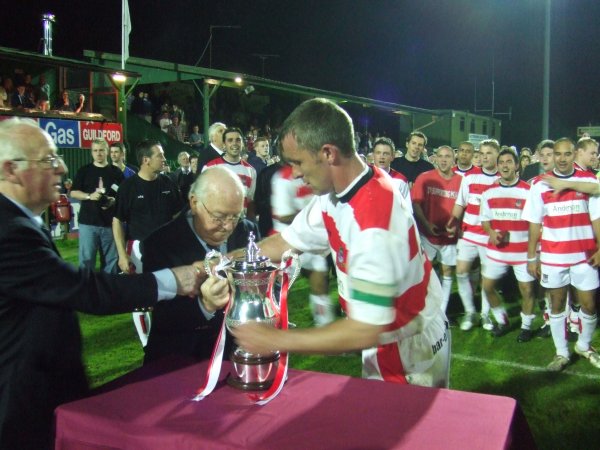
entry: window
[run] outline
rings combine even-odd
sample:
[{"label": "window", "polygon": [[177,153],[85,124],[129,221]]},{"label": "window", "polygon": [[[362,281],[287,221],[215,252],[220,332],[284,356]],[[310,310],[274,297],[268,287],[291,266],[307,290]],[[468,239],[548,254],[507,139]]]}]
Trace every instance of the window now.
[{"label": "window", "polygon": [[471,119],[470,124],[470,133],[475,133],[475,120],[473,119]]},{"label": "window", "polygon": [[487,121],[483,121],[482,126],[482,134],[486,135],[488,130],[488,123]]},{"label": "window", "polygon": [[462,116],[460,118],[460,131],[463,132],[465,131],[465,118],[466,117]]}]

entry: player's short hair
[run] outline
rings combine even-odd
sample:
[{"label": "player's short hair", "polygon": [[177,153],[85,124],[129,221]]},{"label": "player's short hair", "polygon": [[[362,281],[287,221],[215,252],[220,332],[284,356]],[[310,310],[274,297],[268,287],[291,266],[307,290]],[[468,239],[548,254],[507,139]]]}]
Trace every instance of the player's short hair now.
[{"label": "player's short hair", "polygon": [[295,109],[283,123],[280,134],[280,143],[287,135],[292,135],[296,141],[298,147],[316,153],[326,144],[334,145],[340,149],[342,155],[349,157],[355,153],[354,129],[351,118],[346,111],[328,99],[316,98],[304,102]]},{"label": "player's short hair", "polygon": [[374,141],[372,148],[374,148],[378,145],[385,145],[390,147],[393,155],[395,151],[395,147],[394,143],[390,138],[386,137],[381,137],[377,139]]},{"label": "player's short hair", "polygon": [[501,156],[509,154],[512,158],[515,163],[515,165],[519,166],[519,159],[516,153],[513,149],[509,147],[501,150],[498,155],[497,161],[499,160]]},{"label": "player's short hair", "polygon": [[223,139],[223,142],[225,142],[227,134],[234,133],[234,132],[239,134],[242,139],[242,143],[244,139],[244,136],[240,128],[234,127],[229,127],[231,128],[226,128],[222,135]]},{"label": "player's short hair", "polygon": [[578,140],[576,146],[576,150],[582,149],[586,149],[587,147],[592,146],[598,147],[598,142],[594,139],[590,137],[583,137]]},{"label": "player's short hair", "polygon": [[543,148],[547,147],[553,149],[555,144],[555,141],[549,139],[545,139],[545,140],[540,141],[536,147],[536,151],[538,152]]},{"label": "player's short hair", "polygon": [[475,149],[475,148],[474,144],[468,141],[463,141],[459,143],[459,147],[465,145],[465,146],[469,146],[473,152]]},{"label": "player's short hair", "polygon": [[407,136],[406,143],[410,142],[411,139],[416,136],[417,137],[424,139],[424,145],[427,145],[428,140],[426,135],[422,132],[420,131],[413,131]]},{"label": "player's short hair", "polygon": [[144,156],[149,158],[152,157],[152,147],[157,146],[162,147],[160,141],[147,139],[138,143],[136,147],[136,155],[137,161],[141,168],[143,161]]},{"label": "player's short hair", "polygon": [[500,152],[501,148],[499,142],[495,139],[486,139],[482,141],[481,140],[479,147],[480,150],[482,146],[488,146],[494,148],[496,152]]}]

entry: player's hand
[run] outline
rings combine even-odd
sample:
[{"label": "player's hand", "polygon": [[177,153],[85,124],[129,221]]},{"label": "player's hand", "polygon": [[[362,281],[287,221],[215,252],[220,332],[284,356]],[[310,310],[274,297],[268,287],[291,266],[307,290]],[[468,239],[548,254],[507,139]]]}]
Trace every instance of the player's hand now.
[{"label": "player's hand", "polygon": [[230,286],[227,279],[221,279],[214,276],[210,276],[202,284],[200,288],[202,296],[201,300],[203,305],[208,312],[213,312],[226,306],[230,298]]},{"label": "player's hand", "polygon": [[456,235],[458,226],[458,219],[455,217],[451,217],[448,221],[446,225],[446,231],[449,237],[453,237]]},{"label": "player's hand", "polygon": [[277,342],[281,334],[287,331],[280,330],[268,325],[255,322],[250,322],[233,328],[231,331],[238,345],[248,352],[255,354],[268,354],[278,350]]},{"label": "player's hand", "polygon": [[554,197],[564,190],[568,188],[567,183],[563,180],[551,175],[543,174],[541,177],[541,181],[552,188],[554,192]]},{"label": "player's hand", "polygon": [[442,233],[442,231],[437,225],[433,224],[429,224],[428,226],[430,235],[435,236],[440,236]]},{"label": "player's hand", "polygon": [[130,274],[135,273],[135,266],[131,261],[129,256],[125,255],[124,257],[119,257],[118,262],[119,269],[120,269],[122,273],[126,274]]},{"label": "player's hand", "polygon": [[587,261],[592,267],[596,268],[600,267],[600,250],[597,250]]},{"label": "player's hand", "polygon": [[541,276],[541,265],[539,261],[529,261],[527,264],[527,271],[530,275],[538,280],[540,280]]}]

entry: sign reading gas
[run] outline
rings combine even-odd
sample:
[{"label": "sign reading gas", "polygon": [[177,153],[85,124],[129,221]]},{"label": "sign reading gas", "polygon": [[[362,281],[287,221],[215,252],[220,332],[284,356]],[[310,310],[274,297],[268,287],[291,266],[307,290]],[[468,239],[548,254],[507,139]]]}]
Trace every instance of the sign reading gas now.
[{"label": "sign reading gas", "polygon": [[79,127],[77,121],[64,120],[58,119],[40,119],[39,121],[40,127],[46,131],[53,139],[57,147],[68,148],[80,148]]}]

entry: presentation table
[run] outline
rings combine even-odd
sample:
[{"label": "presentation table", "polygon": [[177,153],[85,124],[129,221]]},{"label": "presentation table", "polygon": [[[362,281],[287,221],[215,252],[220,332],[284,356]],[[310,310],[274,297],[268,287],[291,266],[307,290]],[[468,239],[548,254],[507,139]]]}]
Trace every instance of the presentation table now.
[{"label": "presentation table", "polygon": [[207,366],[207,362],[194,364],[172,361],[142,367],[105,386],[89,398],[62,405],[56,411],[56,450],[127,449],[133,450],[198,449],[328,449],[533,449],[535,444],[524,416],[515,400],[511,398],[450,390],[408,386],[307,371],[289,370],[288,380],[279,396],[264,406],[253,405],[245,392],[232,388],[225,381],[231,366],[225,361],[219,383],[212,394],[200,402],[192,401],[196,390],[203,382]]}]

